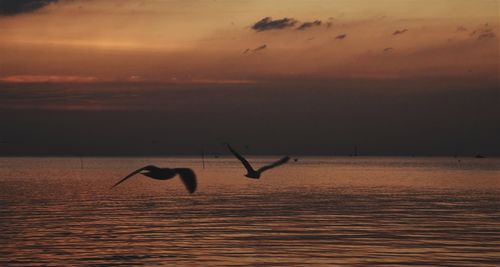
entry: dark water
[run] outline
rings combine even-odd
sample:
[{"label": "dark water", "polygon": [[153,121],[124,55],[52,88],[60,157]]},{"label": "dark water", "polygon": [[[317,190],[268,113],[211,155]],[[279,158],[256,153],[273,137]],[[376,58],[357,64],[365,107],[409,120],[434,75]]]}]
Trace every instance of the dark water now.
[{"label": "dark water", "polygon": [[[183,266],[483,266],[496,266],[500,261],[500,159],[467,159],[437,158],[307,158],[271,171],[260,180],[245,179],[240,165],[232,159],[210,159],[203,170],[198,159],[154,158],[119,159],[115,158],[83,159],[83,170],[77,158],[2,158],[0,164],[0,266],[138,266],[178,265]],[[114,190],[108,188],[118,179],[147,163],[176,167],[185,166],[196,168],[199,178],[199,191],[192,196],[187,193],[178,179],[166,181],[153,181],[141,176],[132,179]],[[265,158],[257,158],[256,162],[266,162]]]}]

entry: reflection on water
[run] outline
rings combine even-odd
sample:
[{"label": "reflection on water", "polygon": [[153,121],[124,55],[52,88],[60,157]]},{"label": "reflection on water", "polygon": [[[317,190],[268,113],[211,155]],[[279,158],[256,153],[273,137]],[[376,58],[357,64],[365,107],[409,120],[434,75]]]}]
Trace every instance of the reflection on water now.
[{"label": "reflection on water", "polygon": [[[0,164],[0,266],[65,266],[69,265],[104,266],[170,265],[174,263],[191,266],[288,266],[292,265],[401,266],[493,266],[500,261],[500,159],[463,159],[460,163],[456,159],[350,158],[307,158],[269,172],[259,181],[244,178],[240,163],[232,159],[214,159],[207,162],[207,168],[203,170],[198,159],[153,158],[127,159],[97,158],[85,159],[83,171],[77,158],[2,158]],[[199,176],[200,190],[193,195],[188,195],[179,180],[157,181],[137,176],[112,192],[108,188],[118,179],[147,162],[165,166],[185,166],[195,168]],[[262,157],[256,162],[267,162]]]}]

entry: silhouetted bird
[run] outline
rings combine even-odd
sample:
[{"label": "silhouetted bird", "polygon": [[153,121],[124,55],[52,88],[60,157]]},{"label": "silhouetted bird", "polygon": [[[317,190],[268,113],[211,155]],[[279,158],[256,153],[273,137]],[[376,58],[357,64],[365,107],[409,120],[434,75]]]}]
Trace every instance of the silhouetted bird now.
[{"label": "silhouetted bird", "polygon": [[291,158],[287,156],[274,163],[267,165],[262,167],[257,170],[254,170],[253,168],[247,160],[241,155],[237,152],[228,144],[227,145],[228,148],[234,156],[240,160],[246,169],[247,171],[246,177],[255,179],[259,179],[262,173],[265,171],[283,164],[287,163],[290,159]]},{"label": "silhouetted bird", "polygon": [[192,169],[186,168],[160,168],[152,165],[148,165],[133,172],[115,184],[112,188],[116,187],[118,185],[136,174],[141,174],[154,179],[159,180],[167,180],[173,178],[178,174],[186,188],[190,193],[195,193],[197,185],[196,176]]}]

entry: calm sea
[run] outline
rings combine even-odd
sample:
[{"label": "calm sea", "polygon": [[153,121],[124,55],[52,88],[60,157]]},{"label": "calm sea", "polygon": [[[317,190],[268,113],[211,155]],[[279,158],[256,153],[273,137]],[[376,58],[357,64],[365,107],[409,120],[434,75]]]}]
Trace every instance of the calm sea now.
[{"label": "calm sea", "polygon": [[[446,158],[304,158],[268,172],[259,180],[246,179],[240,163],[231,158],[208,159],[203,170],[200,159],[188,158],[83,158],[82,162],[77,158],[0,158],[0,266],[158,266],[165,265],[196,266],[494,266],[500,264],[500,159]],[[135,169],[147,164],[154,164],[167,167],[193,167],[198,174],[199,188],[195,194],[189,196],[178,178],[166,181],[156,181],[138,175],[113,190],[109,189],[112,184]],[[257,166],[276,158],[253,158]]]}]

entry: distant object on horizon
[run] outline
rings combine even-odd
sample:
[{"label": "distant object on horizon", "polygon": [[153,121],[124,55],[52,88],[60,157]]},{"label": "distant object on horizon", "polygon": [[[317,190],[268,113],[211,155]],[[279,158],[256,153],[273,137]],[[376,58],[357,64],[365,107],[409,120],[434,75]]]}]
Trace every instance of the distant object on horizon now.
[{"label": "distant object on horizon", "polygon": [[476,157],[475,158],[479,159],[486,158],[484,155],[478,154],[474,156]]},{"label": "distant object on horizon", "polygon": [[82,157],[80,154],[79,158],[80,164],[80,169],[84,169],[83,155]]},{"label": "distant object on horizon", "polygon": [[299,159],[298,158],[294,158],[294,162],[298,162]]},{"label": "distant object on horizon", "polygon": [[145,176],[158,180],[166,180],[174,178],[178,174],[187,190],[192,194],[196,191],[197,185],[196,176],[192,169],[186,168],[160,168],[153,165],[149,165],[136,170],[125,177],[111,187],[113,188],[117,186],[129,178],[139,173]]},{"label": "distant object on horizon", "polygon": [[239,159],[246,169],[247,171],[246,177],[254,179],[259,179],[262,173],[265,171],[270,169],[281,165],[286,163],[290,160],[290,156],[286,156],[279,160],[271,164],[262,167],[257,170],[254,170],[253,168],[247,160],[241,155],[237,152],[228,144],[226,144],[227,147],[234,156]]},{"label": "distant object on horizon", "polygon": [[358,155],[358,146],[356,145],[355,144],[353,153],[348,156],[354,157],[357,157]]}]

